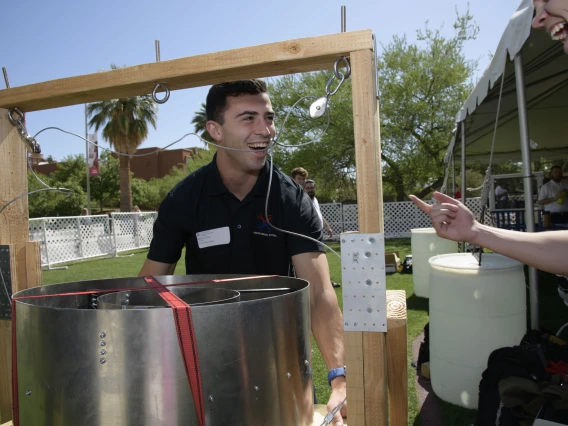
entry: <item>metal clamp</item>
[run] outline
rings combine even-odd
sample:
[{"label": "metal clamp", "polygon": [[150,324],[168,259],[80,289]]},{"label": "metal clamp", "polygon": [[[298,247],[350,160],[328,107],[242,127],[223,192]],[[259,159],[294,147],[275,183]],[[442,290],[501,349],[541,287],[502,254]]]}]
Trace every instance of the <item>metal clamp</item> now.
[{"label": "metal clamp", "polygon": [[[8,110],[8,118],[11,124],[15,126],[22,137],[26,142],[26,149],[32,154],[37,154],[41,153],[41,148],[37,140],[28,133],[25,126],[25,115],[18,107],[13,107]],[[18,118],[14,118],[14,114],[16,114]]]},{"label": "metal clamp", "polygon": [[[168,87],[165,83],[157,83],[152,93],[152,98],[156,103],[160,104],[164,104],[168,100],[170,95],[170,91]],[[165,91],[165,95],[163,99],[158,99],[156,95],[159,88]]]}]

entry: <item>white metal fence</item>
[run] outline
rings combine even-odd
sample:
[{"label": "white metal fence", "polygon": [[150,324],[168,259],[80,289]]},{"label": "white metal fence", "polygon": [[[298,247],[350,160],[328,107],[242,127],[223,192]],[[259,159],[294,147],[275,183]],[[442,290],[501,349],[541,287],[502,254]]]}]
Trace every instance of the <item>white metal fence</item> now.
[{"label": "white metal fence", "polygon": [[[404,202],[391,202],[383,204],[384,212],[385,238],[409,238],[411,234],[410,230],[414,228],[432,227],[429,216],[424,213],[420,210],[410,201]],[[320,204],[321,213],[334,231],[334,236],[338,237],[341,232],[354,231],[358,231],[358,205],[352,204],[330,203],[332,204]],[[470,198],[466,200],[466,204],[477,217],[481,212],[481,204],[479,198]],[[490,223],[490,216],[486,214],[486,223]],[[431,204],[434,201],[426,201]]]},{"label": "white metal fence", "polygon": [[[45,267],[75,260],[108,255],[116,255],[121,252],[141,248],[149,247],[153,234],[153,224],[157,216],[157,212],[141,212],[139,213],[112,213],[110,219],[107,215],[96,216],[57,217],[30,219],[29,226],[30,241],[40,241],[41,253],[41,264]],[[411,229],[431,226],[429,216],[420,211],[411,201],[384,203],[385,238],[409,238]],[[331,227],[336,238],[342,232],[358,230],[358,208],[356,204],[329,203],[331,204],[320,204],[322,214]],[[471,198],[466,200],[466,204],[477,217],[481,211],[480,198]],[[489,215],[486,215],[486,223],[490,223]]]},{"label": "white metal fence", "polygon": [[119,252],[148,247],[152,238],[153,222],[157,216],[157,212],[142,212],[138,213],[112,213],[110,217],[106,215],[95,216],[55,217],[30,219],[29,224],[30,241],[40,241],[41,259],[41,265],[46,267],[70,261],[108,255],[116,256]]}]

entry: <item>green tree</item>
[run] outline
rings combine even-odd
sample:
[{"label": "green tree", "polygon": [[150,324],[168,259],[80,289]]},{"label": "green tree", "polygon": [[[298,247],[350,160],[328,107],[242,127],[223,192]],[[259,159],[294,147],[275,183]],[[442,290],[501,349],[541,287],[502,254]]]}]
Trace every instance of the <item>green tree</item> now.
[{"label": "green tree", "polygon": [[[379,52],[380,120],[384,194],[406,201],[406,195],[412,192],[424,196],[442,185],[445,168],[443,157],[448,145],[457,112],[473,88],[472,78],[477,62],[465,59],[463,48],[467,41],[475,38],[478,30],[470,14],[466,13],[456,17],[454,36],[443,36],[440,30],[423,29],[418,31],[418,42],[409,44],[405,36],[396,36]],[[280,77],[269,85],[269,92],[277,117],[276,125],[280,127],[286,114],[290,114],[280,141],[296,146],[315,139],[316,143],[300,147],[283,149],[278,147],[275,153],[275,162],[287,173],[299,166],[306,168],[317,183],[319,201],[356,199],[354,138],[351,83],[348,79],[335,95],[330,98],[330,124],[320,140],[318,135],[326,126],[326,119],[311,120],[308,115],[309,106],[316,98],[311,98],[291,109],[295,102],[303,96],[322,97],[325,93],[325,86],[331,75],[330,71]]]},{"label": "green tree", "polygon": [[[56,191],[43,191],[28,195],[29,218],[63,216],[72,216],[79,215],[82,207],[86,204],[86,195],[80,183],[76,180],[71,179],[64,182],[59,182],[54,177],[40,176],[41,180],[46,184],[54,188],[65,188],[73,191],[69,194]],[[39,189],[47,188],[30,172],[28,172],[28,187],[30,192]]]},{"label": "green tree", "polygon": [[409,43],[406,36],[394,36],[392,41],[387,44],[379,56],[380,111],[383,170],[383,181],[396,195],[397,200],[402,201],[411,190],[420,197],[424,197],[442,185],[445,167],[443,160],[454,124],[454,117],[473,89],[472,77],[478,61],[467,60],[463,53],[464,43],[477,37],[478,28],[468,10],[464,15],[457,14],[453,36],[449,37],[442,35],[441,29],[431,30],[426,23],[425,29],[417,31],[417,43]]},{"label": "green tree", "polygon": [[[87,110],[90,118],[89,125],[97,131],[103,127],[102,135],[116,151],[127,155],[120,155],[120,210],[128,213],[132,208],[132,198],[130,165],[131,155],[135,153],[138,147],[148,137],[149,125],[156,128],[157,112],[157,106],[149,95],[135,97],[123,98],[93,103],[88,105]],[[110,68],[117,69],[113,63]]]},{"label": "green tree", "polygon": [[[350,79],[346,80],[336,94],[329,99],[329,127],[327,115],[313,120],[309,115],[309,107],[316,99],[326,94],[326,84],[333,73],[323,72],[284,76],[269,83],[269,92],[276,115],[276,125],[280,143],[294,146],[284,148],[279,146],[275,147],[275,163],[288,175],[295,167],[305,167],[311,176],[317,183],[318,199],[323,202],[338,200],[356,199],[354,137]],[[309,97],[300,102],[294,107],[295,103],[304,97]],[[288,113],[288,118],[283,129],[283,121]],[[333,81],[334,88],[338,81]]]},{"label": "green tree", "polygon": [[52,173],[53,181],[58,183],[60,186],[70,182],[80,185],[84,192],[86,189],[86,169],[85,156],[81,154],[76,155],[69,155],[63,158],[63,160],[57,163],[57,169]]},{"label": "green tree", "polygon": [[104,152],[101,156],[99,164],[99,176],[93,177],[90,178],[90,187],[91,199],[99,204],[100,211],[103,211],[104,203],[111,200],[118,200],[120,193],[120,173],[119,160],[113,157],[108,152]]}]

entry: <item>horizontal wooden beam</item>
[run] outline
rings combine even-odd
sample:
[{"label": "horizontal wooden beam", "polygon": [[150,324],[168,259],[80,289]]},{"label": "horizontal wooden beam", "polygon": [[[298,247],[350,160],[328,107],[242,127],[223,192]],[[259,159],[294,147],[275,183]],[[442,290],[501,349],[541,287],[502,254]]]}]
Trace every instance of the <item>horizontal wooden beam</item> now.
[{"label": "horizontal wooden beam", "polygon": [[108,71],[0,90],[0,108],[18,107],[24,112],[34,111],[152,93],[156,83],[165,83],[171,91],[249,78],[261,78],[303,72],[331,69],[336,58],[342,55],[349,56],[350,52],[362,50],[373,49],[371,29],[323,36],[299,39],[225,51],[135,66]]}]

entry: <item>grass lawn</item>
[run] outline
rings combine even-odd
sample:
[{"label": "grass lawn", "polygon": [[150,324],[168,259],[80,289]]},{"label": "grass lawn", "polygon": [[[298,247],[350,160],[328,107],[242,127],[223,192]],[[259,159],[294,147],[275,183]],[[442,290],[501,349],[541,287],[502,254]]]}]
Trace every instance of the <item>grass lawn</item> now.
[{"label": "grass lawn", "polygon": [[[69,264],[67,270],[43,271],[43,285],[67,282],[96,279],[136,276],[146,257],[147,250],[138,250],[130,257],[93,260]],[[409,425],[420,425],[415,382],[415,371],[410,365],[412,361],[411,344],[421,332],[428,321],[428,300],[414,296],[412,276],[395,273],[387,276],[387,290],[405,290],[407,295],[408,351],[409,375],[408,379],[409,399]],[[541,310],[541,323],[543,328],[555,331],[566,321],[568,310],[556,293],[555,277],[549,274],[541,273],[540,281],[540,305],[547,308]],[[330,392],[327,382],[327,370],[317,346],[313,340],[314,356],[313,360],[314,378],[318,403],[326,403]],[[464,409],[441,401],[444,425],[467,425],[475,423],[476,411]],[[398,251],[402,260],[410,251],[410,239],[386,240],[385,251]],[[340,260],[332,253],[328,253],[328,257],[332,281],[341,283],[341,269]],[[176,267],[175,274],[185,274],[185,267],[182,260]],[[341,307],[342,303],[341,288],[336,288],[336,292]],[[334,250],[339,251],[339,244],[330,244]]]}]

